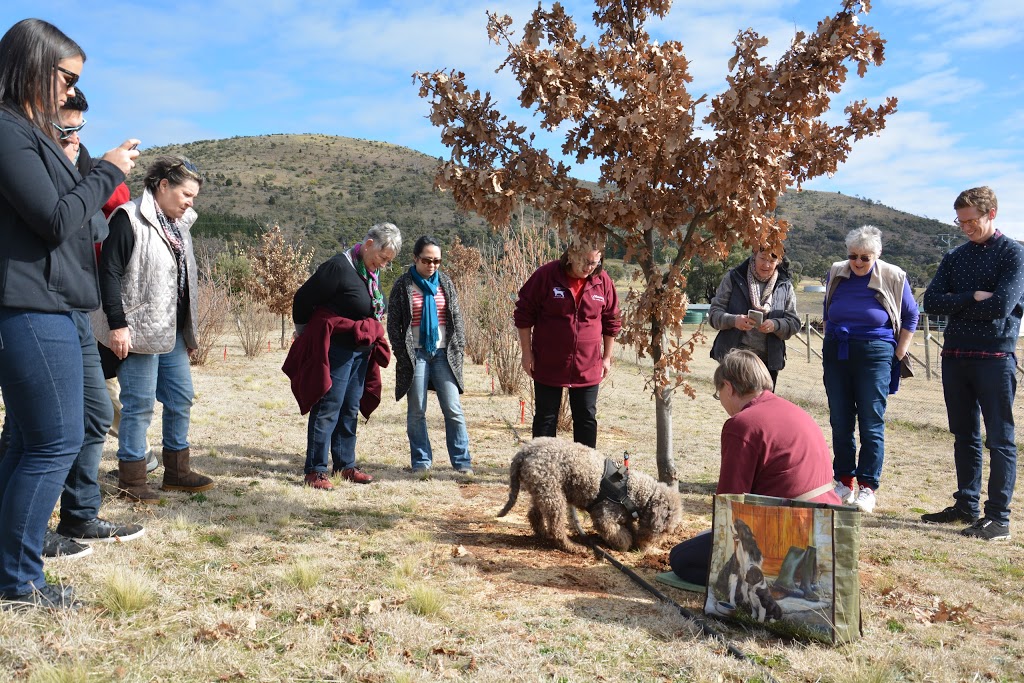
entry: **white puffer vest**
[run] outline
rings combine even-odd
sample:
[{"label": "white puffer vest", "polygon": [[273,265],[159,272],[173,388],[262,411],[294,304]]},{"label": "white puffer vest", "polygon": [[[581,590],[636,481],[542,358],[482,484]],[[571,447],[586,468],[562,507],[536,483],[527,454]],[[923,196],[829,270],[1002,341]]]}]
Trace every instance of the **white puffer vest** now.
[{"label": "white puffer vest", "polygon": [[[119,207],[116,212],[124,211],[130,219],[135,239],[135,245],[121,283],[122,304],[131,334],[132,353],[147,354],[160,354],[170,352],[175,346],[177,315],[177,263],[170,245],[157,219],[155,201],[147,188],[140,199],[129,202]],[[190,207],[177,223],[185,246],[188,283],[188,307],[182,332],[186,347],[190,349],[197,348],[197,331],[194,313],[197,309],[198,280],[190,229],[197,218],[196,212]],[[91,318],[94,334],[101,343],[109,344],[110,330],[106,316],[101,309],[93,313]]]}]

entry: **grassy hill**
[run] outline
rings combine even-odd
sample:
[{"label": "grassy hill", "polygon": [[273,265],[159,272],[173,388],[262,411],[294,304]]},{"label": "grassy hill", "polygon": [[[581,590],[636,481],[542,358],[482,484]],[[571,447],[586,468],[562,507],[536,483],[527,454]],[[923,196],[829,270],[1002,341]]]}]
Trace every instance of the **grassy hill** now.
[{"label": "grassy hill", "polygon": [[[263,136],[201,141],[146,150],[139,161],[143,169],[158,153],[183,153],[197,163],[209,177],[199,201],[200,221],[195,228],[198,235],[235,239],[259,234],[259,225],[279,223],[286,234],[298,232],[321,251],[332,252],[340,240],[350,243],[362,237],[367,227],[382,220],[396,223],[406,235],[434,234],[446,242],[458,234],[469,244],[495,239],[490,229],[480,218],[458,211],[450,195],[433,190],[433,179],[438,160],[410,149],[386,143],[340,137],[312,134]],[[790,258],[799,263],[806,277],[819,277],[831,262],[846,256],[843,238],[851,228],[867,223],[878,226],[884,233],[885,258],[901,265],[919,279],[926,276],[942,255],[938,235],[956,231],[951,226],[895,210],[872,201],[834,193],[804,191],[785,194],[777,214],[794,224],[787,245]],[[142,173],[131,178],[133,194],[141,191]]]}]

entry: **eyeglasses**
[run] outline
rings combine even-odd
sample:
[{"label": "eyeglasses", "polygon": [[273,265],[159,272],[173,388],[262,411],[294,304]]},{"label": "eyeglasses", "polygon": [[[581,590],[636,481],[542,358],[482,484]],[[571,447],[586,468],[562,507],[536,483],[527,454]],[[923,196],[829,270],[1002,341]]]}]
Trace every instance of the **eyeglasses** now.
[{"label": "eyeglasses", "polygon": [[760,258],[774,262],[780,260],[780,258],[777,254],[773,253],[769,253],[759,252],[758,255]]},{"label": "eyeglasses", "polygon": [[849,254],[847,258],[851,261],[855,261],[859,260],[863,263],[868,263],[874,258],[870,255],[863,255]]},{"label": "eyeglasses", "polygon": [[80,74],[73,72],[58,65],[54,68],[64,74],[65,88],[70,89],[76,85],[80,78]]},{"label": "eyeglasses", "polygon": [[595,268],[601,264],[602,260],[597,260],[595,261],[587,261],[580,264],[587,268]]},{"label": "eyeglasses", "polygon": [[419,257],[419,260],[425,265],[430,265],[439,266],[443,263],[441,258],[433,258]]},{"label": "eyeglasses", "polygon": [[960,218],[955,218],[953,221],[956,226],[961,227],[976,227],[980,226],[982,220],[986,219],[988,216],[986,214],[976,218],[970,219],[961,220]]},{"label": "eyeglasses", "polygon": [[65,127],[61,126],[56,123],[51,124],[58,130],[60,134],[59,136],[60,140],[66,140],[71,137],[71,135],[81,130],[86,125],[87,121],[83,118],[82,123],[76,126]]},{"label": "eyeglasses", "polygon": [[715,400],[720,400],[720,390],[716,390],[712,395]]}]

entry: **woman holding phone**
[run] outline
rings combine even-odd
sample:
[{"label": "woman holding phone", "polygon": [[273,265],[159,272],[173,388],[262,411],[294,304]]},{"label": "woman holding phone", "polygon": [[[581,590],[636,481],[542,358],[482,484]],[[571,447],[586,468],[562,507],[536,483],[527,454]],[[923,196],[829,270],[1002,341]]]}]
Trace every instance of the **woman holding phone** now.
[{"label": "woman holding phone", "polygon": [[785,341],[799,331],[801,323],[796,310],[793,283],[783,258],[784,254],[781,247],[769,250],[755,250],[751,256],[724,276],[710,305],[709,318],[710,326],[719,331],[710,354],[718,362],[730,351],[737,347],[752,350],[765,364],[772,379],[774,392],[779,372],[785,365],[786,354]]},{"label": "woman holding phone", "polygon": [[73,588],[47,584],[41,555],[47,523],[84,440],[85,427],[83,350],[80,330],[88,330],[88,312],[100,306],[100,294],[94,245],[107,230],[100,209],[133,167],[139,152],[128,149],[135,139],[107,152],[83,178],[64,153],[59,141],[59,110],[74,93],[86,56],[81,48],[53,25],[37,19],[26,19],[10,27],[0,41],[0,244],[0,377],[10,430],[10,446],[0,465],[0,602],[5,609],[35,606],[56,609],[77,609]]}]

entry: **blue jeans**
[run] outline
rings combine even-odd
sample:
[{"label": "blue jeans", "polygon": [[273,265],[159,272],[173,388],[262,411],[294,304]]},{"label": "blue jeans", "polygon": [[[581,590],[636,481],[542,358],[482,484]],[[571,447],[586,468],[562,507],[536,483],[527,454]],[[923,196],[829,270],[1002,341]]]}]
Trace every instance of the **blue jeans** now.
[{"label": "blue jeans", "polygon": [[68,475],[61,498],[60,519],[71,521],[87,521],[98,517],[101,500],[101,495],[98,477],[104,443],[113,418],[113,408],[106,386],[99,355],[88,314],[75,311],[72,316],[76,324],[82,351],[84,391],[84,439],[81,451],[75,460]]},{"label": "blue jeans", "polygon": [[370,351],[369,347],[354,348],[332,343],[329,350],[329,360],[332,385],[328,391],[312,408],[309,415],[307,434],[307,449],[304,473],[326,472],[329,452],[333,461],[334,469],[340,470],[354,467],[356,459],[355,450],[360,401],[363,392]]},{"label": "blue jeans", "polygon": [[47,524],[73,462],[81,450],[84,438],[83,367],[80,338],[72,315],[0,308],[0,383],[10,424],[10,446],[0,465],[0,595],[7,597],[24,594],[45,586],[41,553]]},{"label": "blue jeans", "polygon": [[188,435],[191,408],[194,396],[188,353],[182,335],[178,332],[173,350],[164,354],[129,354],[118,368],[117,375],[121,387],[120,398],[122,406],[118,438],[118,459],[125,461],[144,460],[148,448],[146,434],[154,413],[155,400],[163,404],[162,421],[162,448],[169,451],[180,451],[189,447]]},{"label": "blue jeans", "polygon": [[[70,521],[88,521],[98,516],[101,499],[98,474],[105,438],[113,419],[113,407],[106,389],[98,352],[88,315],[83,312],[75,311],[70,314],[75,323],[81,346],[83,363],[85,435],[82,448],[69,471],[60,500],[60,517]],[[9,420],[5,419],[0,440],[0,459],[5,454],[10,444],[12,427]]]},{"label": "blue jeans", "polygon": [[432,451],[426,423],[428,384],[434,388],[444,417],[448,455],[453,469],[466,469],[471,467],[468,433],[459,398],[459,389],[444,348],[438,349],[432,356],[422,348],[416,350],[413,376],[407,399],[407,431],[411,452],[411,464],[413,468],[429,468],[432,464]]},{"label": "blue jeans", "polygon": [[988,484],[988,498],[984,506],[985,516],[1001,523],[1009,523],[1010,506],[1015,486],[1017,451],[1015,444],[1013,406],[1017,386],[1015,360],[1012,356],[1002,359],[972,359],[943,356],[942,361],[942,377],[949,429],[954,436],[954,456],[957,478],[956,507],[974,514],[979,514],[983,462],[980,417],[984,418],[986,437],[984,445],[990,452],[990,470]]},{"label": "blue jeans", "polygon": [[[834,338],[826,337],[823,346],[824,383],[829,405],[834,455],[833,468],[835,477],[855,476],[859,484],[874,490],[878,488],[884,457],[884,420],[895,348],[891,342],[883,340],[850,340],[848,360],[838,360],[838,343]],[[858,459],[854,431],[859,424],[860,452]]]}]

